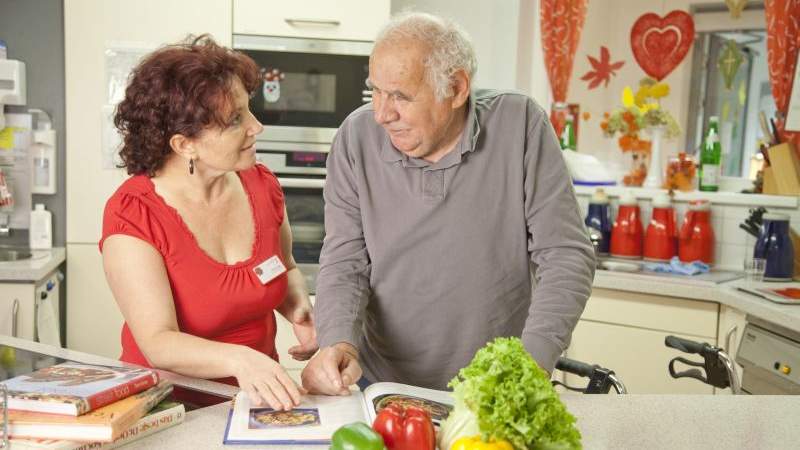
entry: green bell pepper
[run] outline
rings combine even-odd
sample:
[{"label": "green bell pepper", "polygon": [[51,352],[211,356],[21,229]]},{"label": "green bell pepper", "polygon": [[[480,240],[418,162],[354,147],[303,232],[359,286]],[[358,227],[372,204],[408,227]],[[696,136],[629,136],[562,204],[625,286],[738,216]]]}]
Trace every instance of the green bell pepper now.
[{"label": "green bell pepper", "polygon": [[330,450],[386,450],[383,440],[380,434],[371,429],[367,424],[360,422],[356,422],[341,427],[334,432],[331,445]]}]

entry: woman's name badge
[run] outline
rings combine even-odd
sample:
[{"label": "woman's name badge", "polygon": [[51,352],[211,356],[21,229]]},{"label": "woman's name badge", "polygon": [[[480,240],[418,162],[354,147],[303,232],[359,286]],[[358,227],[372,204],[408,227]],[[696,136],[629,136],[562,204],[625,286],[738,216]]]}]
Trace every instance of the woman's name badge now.
[{"label": "woman's name badge", "polygon": [[286,272],[286,268],[277,255],[274,255],[257,266],[253,270],[262,284],[266,284],[275,278]]}]

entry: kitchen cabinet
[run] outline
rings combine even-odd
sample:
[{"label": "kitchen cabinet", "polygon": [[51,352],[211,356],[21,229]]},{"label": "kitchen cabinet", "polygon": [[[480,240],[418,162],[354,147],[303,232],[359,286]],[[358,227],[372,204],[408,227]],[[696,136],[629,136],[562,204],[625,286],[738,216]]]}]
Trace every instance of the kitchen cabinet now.
[{"label": "kitchen cabinet", "polygon": [[389,17],[390,11],[390,0],[340,0],[335,2],[327,0],[310,0],[290,2],[275,0],[233,0],[233,33],[238,34],[345,40],[372,41],[380,28]]},{"label": "kitchen cabinet", "polygon": [[67,267],[68,287],[67,320],[67,338],[66,346],[71,349],[115,359],[119,358],[121,351],[120,333],[124,320],[105,279],[101,255],[96,245],[77,245],[67,244],[68,263]]},{"label": "kitchen cabinet", "polygon": [[50,345],[61,346],[59,319],[59,272],[53,272],[43,279],[35,283],[19,282],[10,282],[0,283],[0,313],[2,317],[0,321],[0,333],[24,339],[46,343]]},{"label": "kitchen cabinet", "polygon": [[[687,355],[665,346],[664,341],[666,336],[673,335],[697,341],[716,343],[718,324],[718,304],[716,303],[603,289],[594,289],[586,308],[573,333],[571,345],[565,353],[570,358],[592,364],[597,364],[615,371],[630,393],[637,394],[712,394],[713,388],[694,379],[672,379],[668,372],[668,363],[672,358],[682,355],[690,359],[698,359],[697,355]],[[585,387],[587,379],[568,374],[564,377],[569,385]],[[685,370],[679,363],[678,370]]]},{"label": "kitchen cabinet", "polygon": [[108,199],[128,175],[121,169],[116,169],[108,162],[116,150],[106,142],[104,127],[112,127],[103,112],[109,100],[109,76],[116,75],[114,67],[109,67],[108,50],[122,51],[121,60],[125,60],[127,50],[133,55],[185,39],[190,34],[209,33],[221,45],[230,46],[232,41],[232,1],[154,0],[106,0],[102,1],[72,0],[64,3],[66,126],[66,218],[68,283],[66,303],[67,315],[67,347],[114,358],[120,355],[120,328],[123,320],[106,282],[97,243],[101,235],[103,210]]},{"label": "kitchen cabinet", "polygon": [[[720,306],[717,346],[724,349],[734,363],[738,375],[738,379],[742,380],[742,367],[735,362],[735,357],[739,347],[746,322],[746,313],[724,305]],[[716,393],[721,394],[731,394],[731,389],[716,389]]]}]

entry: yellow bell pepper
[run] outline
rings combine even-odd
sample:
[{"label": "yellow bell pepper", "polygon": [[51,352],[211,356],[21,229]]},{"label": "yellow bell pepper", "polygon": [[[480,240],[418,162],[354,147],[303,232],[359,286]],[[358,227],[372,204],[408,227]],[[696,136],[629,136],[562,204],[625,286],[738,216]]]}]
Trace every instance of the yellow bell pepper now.
[{"label": "yellow bell pepper", "polygon": [[502,440],[488,442],[483,442],[480,436],[475,436],[471,437],[464,437],[457,440],[452,445],[450,450],[514,450],[512,445],[508,441]]}]

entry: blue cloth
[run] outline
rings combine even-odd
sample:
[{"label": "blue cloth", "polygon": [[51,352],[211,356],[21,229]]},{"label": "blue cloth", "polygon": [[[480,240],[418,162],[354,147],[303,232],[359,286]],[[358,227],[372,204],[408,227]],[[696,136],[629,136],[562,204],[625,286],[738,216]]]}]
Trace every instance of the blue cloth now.
[{"label": "blue cloth", "polygon": [[693,275],[710,272],[710,266],[698,260],[688,263],[684,263],[676,256],[674,256],[669,263],[644,263],[644,269],[648,271],[667,273],[673,273],[683,275]]}]

